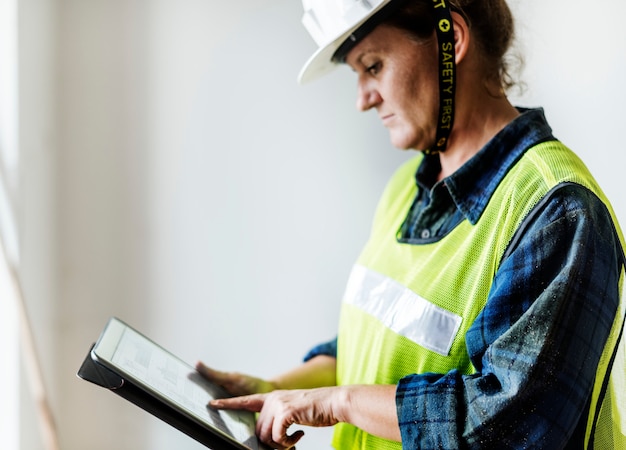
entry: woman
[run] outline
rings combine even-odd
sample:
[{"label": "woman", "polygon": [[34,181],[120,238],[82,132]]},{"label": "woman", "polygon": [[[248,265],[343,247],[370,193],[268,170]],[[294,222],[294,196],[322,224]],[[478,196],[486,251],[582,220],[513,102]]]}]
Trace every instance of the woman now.
[{"label": "woman", "polygon": [[344,298],[337,340],[314,348],[302,367],[270,381],[233,373],[217,372],[198,362],[198,371],[239,397],[214,401],[212,407],[260,412],[256,429],[261,440],[276,448],[290,448],[303,436],[301,430],[289,435],[289,425],[336,426],[333,446],[343,448],[581,448],[589,442],[617,449],[624,430],[614,432],[600,405],[610,399],[618,418],[622,409],[608,376],[623,363],[623,345],[619,346],[624,312],[620,300],[624,242],[609,203],[583,164],[553,136],[542,111],[513,108],[504,93],[510,85],[504,58],[513,34],[512,16],[504,0],[406,0],[368,1],[304,1],[306,26],[321,47],[301,72],[300,81],[308,81],[345,62],[357,74],[359,110],[376,109],[395,147],[420,150],[418,155],[398,170],[384,192],[374,219],[371,237],[353,270]]}]

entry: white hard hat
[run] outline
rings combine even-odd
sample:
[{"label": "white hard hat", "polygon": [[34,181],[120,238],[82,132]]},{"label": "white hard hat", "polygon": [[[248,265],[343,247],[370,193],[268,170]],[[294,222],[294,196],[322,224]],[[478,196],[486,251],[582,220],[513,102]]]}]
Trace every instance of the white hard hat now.
[{"label": "white hard hat", "polygon": [[332,60],[333,55],[346,40],[350,38],[353,33],[370,18],[392,0],[302,0],[304,12],[302,22],[305,27],[319,48],[308,60],[300,72],[297,80],[302,84],[311,81],[329,72],[337,66],[337,62]]}]

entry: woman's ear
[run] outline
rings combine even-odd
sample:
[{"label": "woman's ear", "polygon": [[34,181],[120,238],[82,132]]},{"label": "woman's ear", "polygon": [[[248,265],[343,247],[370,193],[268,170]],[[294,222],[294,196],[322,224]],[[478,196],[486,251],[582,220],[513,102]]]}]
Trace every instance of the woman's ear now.
[{"label": "woman's ear", "polygon": [[467,54],[469,47],[471,38],[468,24],[461,14],[453,11],[451,13],[454,29],[455,51],[457,65],[464,59]]}]

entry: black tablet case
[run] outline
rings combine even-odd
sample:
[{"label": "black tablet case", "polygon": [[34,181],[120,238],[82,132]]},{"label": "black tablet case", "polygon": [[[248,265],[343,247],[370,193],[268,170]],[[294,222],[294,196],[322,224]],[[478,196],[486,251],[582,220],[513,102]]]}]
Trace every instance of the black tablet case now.
[{"label": "black tablet case", "polygon": [[93,360],[90,351],[76,374],[80,378],[105,388],[126,399],[184,433],[209,448],[215,450],[223,450],[240,449],[236,445],[207,428],[200,425],[161,401],[126,379],[99,363]]}]

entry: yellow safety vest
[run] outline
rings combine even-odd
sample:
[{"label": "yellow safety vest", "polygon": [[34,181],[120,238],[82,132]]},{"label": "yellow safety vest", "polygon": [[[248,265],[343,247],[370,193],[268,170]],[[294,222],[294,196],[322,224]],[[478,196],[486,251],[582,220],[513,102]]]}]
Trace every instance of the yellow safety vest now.
[{"label": "yellow safety vest", "polygon": [[[465,337],[467,331],[485,305],[495,275],[508,245],[521,224],[531,211],[552,188],[566,182],[579,183],[592,191],[607,205],[616,225],[615,216],[607,199],[583,163],[561,143],[552,141],[530,148],[511,169],[499,185],[479,221],[474,226],[466,219],[446,236],[434,243],[415,245],[398,242],[396,235],[416,194],[414,175],[422,159],[420,155],[403,165],[394,176],[383,194],[376,213],[370,238],[351,274],[343,301],[338,334],[337,381],[338,385],[361,384],[396,384],[406,375],[417,373],[447,373],[454,368],[466,375],[475,372],[466,350]],[[612,359],[624,318],[624,302],[621,302],[605,352],[597,372],[588,436],[594,428],[596,436],[610,434],[614,437],[612,442],[624,442],[626,406],[614,400],[626,394],[624,375],[625,354],[622,340],[618,356]],[[348,424],[336,424],[333,444],[336,449],[401,449],[401,444],[378,438]],[[599,420],[594,421],[596,405],[601,398],[612,400],[608,407],[600,409]],[[603,389],[606,372],[612,360],[613,377],[608,389]],[[625,242],[618,228],[617,232],[623,247]],[[621,426],[615,435],[615,424]]]}]

